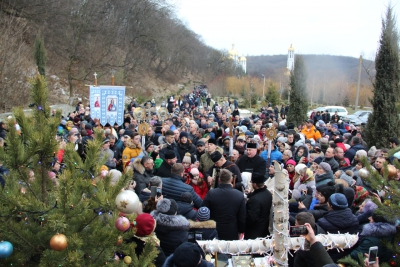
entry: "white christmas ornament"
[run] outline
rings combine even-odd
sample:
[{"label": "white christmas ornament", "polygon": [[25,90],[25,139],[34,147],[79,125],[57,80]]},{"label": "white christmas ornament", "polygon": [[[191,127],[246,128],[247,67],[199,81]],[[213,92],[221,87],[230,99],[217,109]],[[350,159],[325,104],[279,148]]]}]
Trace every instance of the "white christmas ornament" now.
[{"label": "white christmas ornament", "polygon": [[117,209],[121,212],[127,214],[131,214],[135,212],[138,213],[140,209],[141,204],[138,197],[135,192],[129,190],[125,190],[120,193],[117,196],[115,201]]}]

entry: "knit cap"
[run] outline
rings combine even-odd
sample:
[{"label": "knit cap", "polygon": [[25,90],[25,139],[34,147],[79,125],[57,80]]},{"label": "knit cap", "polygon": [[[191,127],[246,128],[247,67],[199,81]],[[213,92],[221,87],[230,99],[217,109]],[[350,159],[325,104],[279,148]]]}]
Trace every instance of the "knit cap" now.
[{"label": "knit cap", "polygon": [[200,261],[202,256],[201,257],[200,247],[196,246],[194,243],[186,242],[180,245],[174,252],[173,257],[172,255],[173,262],[176,267],[197,267]]},{"label": "knit cap", "polygon": [[191,161],[191,154],[189,153],[185,153],[184,157],[183,158],[182,163],[189,163],[190,165]]},{"label": "knit cap", "polygon": [[185,192],[181,194],[180,200],[183,202],[188,203],[192,203],[193,199],[193,197],[191,193],[189,192]]},{"label": "knit cap", "polygon": [[194,175],[199,175],[199,170],[196,168],[192,168],[190,171],[191,174]]},{"label": "knit cap", "polygon": [[320,169],[321,168],[326,172],[327,172],[331,171],[331,167],[328,163],[324,162],[321,162],[319,165]]},{"label": "knit cap", "polygon": [[210,219],[210,210],[206,207],[201,207],[198,211],[197,213],[197,217],[196,217],[198,221],[206,221]]},{"label": "knit cap", "polygon": [[333,193],[329,199],[329,203],[332,208],[332,209],[337,210],[346,209],[348,206],[348,202],[344,194],[339,193],[335,193],[334,195]]},{"label": "knit cap", "polygon": [[175,214],[178,210],[178,206],[175,200],[173,199],[167,199],[165,198],[157,202],[156,208],[158,212],[168,215],[175,215]]},{"label": "knit cap", "polygon": [[138,215],[135,220],[136,222],[136,227],[135,225],[136,231],[136,235],[142,237],[150,235],[154,230],[155,228],[155,221],[153,217],[149,214],[147,213],[143,213],[139,215]]}]

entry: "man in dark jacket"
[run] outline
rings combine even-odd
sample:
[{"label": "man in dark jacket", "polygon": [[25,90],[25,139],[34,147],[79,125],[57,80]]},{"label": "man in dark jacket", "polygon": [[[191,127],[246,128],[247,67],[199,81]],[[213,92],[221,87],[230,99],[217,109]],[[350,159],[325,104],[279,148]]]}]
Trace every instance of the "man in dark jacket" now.
[{"label": "man in dark jacket", "polygon": [[150,182],[150,178],[154,177],[153,171],[154,163],[152,157],[146,156],[142,157],[144,158],[136,158],[133,162],[133,167],[134,175],[133,177],[136,182],[135,191],[135,192],[138,196],[142,190],[147,187]]},{"label": "man in dark jacket", "polygon": [[195,192],[192,186],[188,185],[183,182],[184,166],[180,163],[176,163],[178,164],[173,165],[171,169],[171,176],[168,178],[163,178],[162,181],[163,190],[162,194],[169,199],[173,199],[178,202],[181,198],[182,193],[188,192],[192,195],[195,208],[200,208],[202,204],[202,200]]},{"label": "man in dark jacket", "polygon": [[[233,177],[234,188],[238,189],[240,192],[242,189],[242,179],[240,171],[238,167],[233,163],[229,161],[228,162],[219,151],[215,151],[215,152],[211,154],[211,159],[214,163],[214,167],[213,165],[204,175],[207,180],[208,184],[213,188],[217,188],[219,184],[218,179],[218,175],[222,169],[226,169],[230,171],[232,173]],[[213,177],[214,169],[217,177]],[[216,179],[215,181],[213,180]]]},{"label": "man in dark jacket", "polygon": [[174,132],[170,130],[168,130],[165,134],[165,142],[166,142],[162,147],[162,148],[159,153],[160,158],[164,160],[166,155],[167,151],[173,151],[175,154],[177,158],[177,162],[181,163],[181,158],[179,157],[179,153],[177,148],[177,144],[175,142]]},{"label": "man in dark jacket", "polygon": [[238,159],[237,165],[239,168],[241,173],[244,172],[258,173],[262,175],[265,175],[267,166],[267,162],[261,157],[257,154],[257,144],[255,143],[247,143],[247,147],[246,150],[247,154],[242,156],[239,160]]},{"label": "man in dark jacket", "polygon": [[202,206],[208,207],[211,213],[210,218],[216,221],[219,240],[238,240],[240,236],[245,232],[246,210],[244,197],[242,193],[232,187],[232,174],[229,170],[223,169],[220,174],[219,181],[219,187],[208,192],[203,202]]},{"label": "man in dark jacket", "polygon": [[171,175],[171,169],[173,165],[177,162],[177,157],[174,151],[167,151],[164,157],[164,159],[162,163],[158,169],[156,174],[161,177],[170,177]]},{"label": "man in dark jacket", "polygon": [[358,137],[356,136],[351,139],[351,147],[345,151],[344,157],[349,159],[350,162],[352,162],[355,155],[358,150],[363,150],[367,151],[367,149],[363,146],[361,144],[361,139]]},{"label": "man in dark jacket", "polygon": [[[348,202],[344,194],[339,193],[335,193],[330,196],[328,203],[328,208],[330,211],[322,218],[317,221],[318,225],[325,231],[331,233],[342,233],[357,234],[359,227],[359,223],[357,218],[348,207]],[[350,249],[346,249],[340,252],[333,250],[329,251],[329,254],[334,261],[344,257],[350,253]]]},{"label": "man in dark jacket", "polygon": [[246,222],[245,239],[255,239],[258,237],[266,237],[269,233],[268,229],[269,225],[269,221],[270,213],[272,202],[272,196],[265,186],[264,184],[266,176],[257,173],[253,173],[251,180],[254,191],[248,194],[248,200],[246,204]]}]

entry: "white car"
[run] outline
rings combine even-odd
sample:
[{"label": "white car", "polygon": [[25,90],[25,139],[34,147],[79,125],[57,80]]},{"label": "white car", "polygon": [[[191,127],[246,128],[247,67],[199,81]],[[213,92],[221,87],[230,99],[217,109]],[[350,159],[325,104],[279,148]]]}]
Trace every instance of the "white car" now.
[{"label": "white car", "polygon": [[[320,107],[315,109],[317,113],[317,111],[319,111],[324,113],[327,109],[331,116],[335,114],[335,112],[338,112],[338,115],[341,117],[346,117],[348,114],[348,112],[346,108],[341,106],[323,106],[325,107]],[[307,115],[309,118],[312,112],[312,111],[309,111],[307,114]]]}]

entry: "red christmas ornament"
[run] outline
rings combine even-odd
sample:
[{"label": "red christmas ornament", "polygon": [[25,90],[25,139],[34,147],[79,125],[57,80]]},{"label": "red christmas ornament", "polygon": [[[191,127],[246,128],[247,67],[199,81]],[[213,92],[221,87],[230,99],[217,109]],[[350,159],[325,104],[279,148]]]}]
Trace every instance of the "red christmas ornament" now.
[{"label": "red christmas ornament", "polygon": [[118,230],[123,232],[127,231],[130,227],[130,222],[128,218],[124,217],[119,217],[116,221],[115,225]]}]

